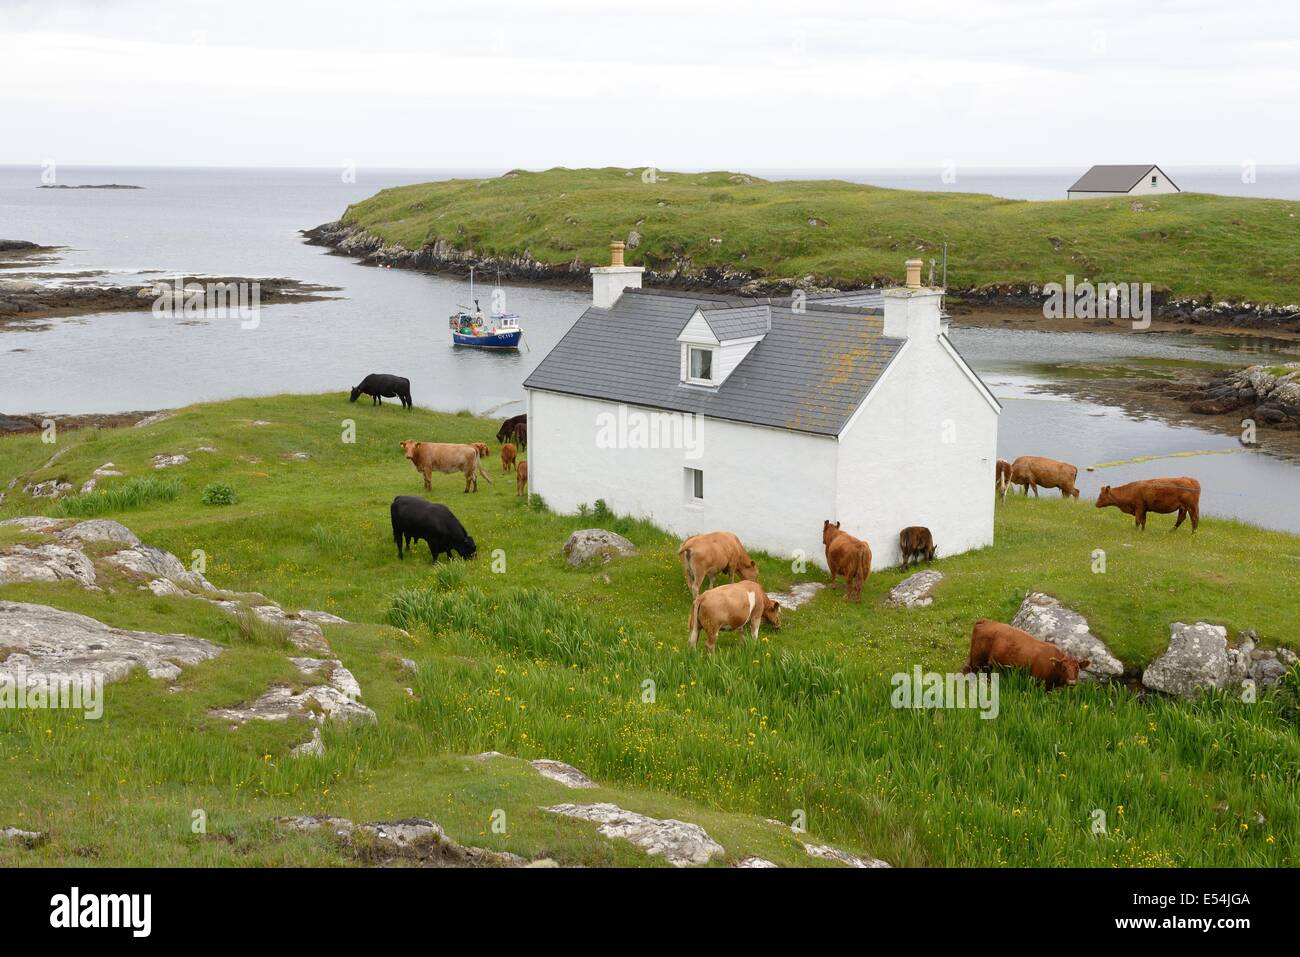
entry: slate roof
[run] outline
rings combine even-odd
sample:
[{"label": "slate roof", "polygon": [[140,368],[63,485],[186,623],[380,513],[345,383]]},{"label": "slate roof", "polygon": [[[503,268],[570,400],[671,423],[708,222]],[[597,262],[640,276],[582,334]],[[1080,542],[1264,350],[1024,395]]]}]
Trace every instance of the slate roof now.
[{"label": "slate roof", "polygon": [[[904,342],[883,337],[883,308],[837,304],[837,296],[807,299],[802,312],[793,312],[790,299],[759,299],[629,288],[609,310],[589,307],[525,381],[524,387],[823,435],[838,435]],[[770,311],[771,329],[718,388],[680,383],[680,345],[676,339],[697,308],[713,313],[736,310],[739,327],[753,322],[756,306]]]},{"label": "slate roof", "polygon": [[[1082,176],[1068,191],[1107,192],[1126,193],[1144,179],[1151,170],[1158,170],[1169,179],[1154,163],[1144,165],[1095,165]],[[1174,185],[1170,178],[1169,182]]]},{"label": "slate roof", "polygon": [[702,316],[719,342],[748,338],[765,334],[769,331],[771,323],[771,305],[759,305],[728,307],[724,308],[709,307],[701,309]]}]

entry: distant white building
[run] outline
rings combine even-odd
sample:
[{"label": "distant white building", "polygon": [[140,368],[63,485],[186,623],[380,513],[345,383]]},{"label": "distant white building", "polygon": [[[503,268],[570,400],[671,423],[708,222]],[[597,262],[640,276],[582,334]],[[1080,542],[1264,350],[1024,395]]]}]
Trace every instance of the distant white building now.
[{"label": "distant white building", "polygon": [[1067,190],[1067,199],[1080,199],[1111,197],[1119,195],[1144,195],[1174,193],[1181,191],[1157,165],[1095,165]]},{"label": "distant white building", "polygon": [[999,403],[949,341],[941,311],[941,290],[921,287],[919,260],[908,261],[906,287],[804,298],[761,299],[642,290],[640,268],[623,265],[623,243],[614,243],[612,266],[593,268],[593,303],[527,379],[530,488],[556,510],[568,514],[602,499],[617,513],[646,518],[682,537],[715,530],[733,531],[751,549],[823,564],[822,520],[841,521],[845,530],[870,542],[876,568],[899,563],[898,531],[917,524],[931,528],[941,556],[993,543],[995,470]]}]

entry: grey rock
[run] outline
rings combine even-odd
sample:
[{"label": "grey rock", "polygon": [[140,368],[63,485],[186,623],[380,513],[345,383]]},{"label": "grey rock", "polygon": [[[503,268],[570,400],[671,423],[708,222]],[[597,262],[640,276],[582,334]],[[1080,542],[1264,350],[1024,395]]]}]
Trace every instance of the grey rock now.
[{"label": "grey rock", "polygon": [[29,848],[37,846],[45,841],[47,836],[44,832],[37,832],[20,829],[15,827],[7,826],[0,829],[0,843],[10,843],[23,845]]},{"label": "grey rock", "polygon": [[777,868],[778,865],[768,860],[755,856],[748,856],[737,862],[734,866],[738,868]]},{"label": "grey rock", "polygon": [[625,839],[644,849],[648,855],[660,857],[678,867],[706,864],[713,857],[725,854],[725,849],[715,841],[698,825],[671,819],[657,819],[623,809],[611,803],[583,804],[562,804],[546,808],[548,812],[598,823],[598,832],[607,837]]},{"label": "grey rock", "polygon": [[1201,622],[1190,625],[1176,621],[1170,625],[1171,635],[1167,651],[1148,666],[1143,674],[1142,683],[1149,688],[1182,697],[1191,697],[1205,690],[1225,687],[1231,677],[1230,664],[1227,652],[1226,628]]},{"label": "grey rock", "polygon": [[147,416],[135,423],[134,428],[145,428],[159,423],[172,417],[173,413],[166,411],[162,411]]},{"label": "grey rock", "polygon": [[944,574],[936,570],[924,570],[911,575],[892,588],[886,599],[886,604],[893,607],[926,607],[932,604],[934,600],[933,591],[944,578]]},{"label": "grey rock", "polygon": [[66,541],[70,540],[84,543],[106,541],[121,542],[133,546],[141,544],[140,539],[128,528],[116,521],[104,519],[95,519],[80,522],[59,532],[59,538]]},{"label": "grey rock", "polygon": [[1031,592],[1026,597],[1012,622],[1013,626],[1022,629],[1036,638],[1056,645],[1068,654],[1081,660],[1088,659],[1089,667],[1081,672],[1081,677],[1100,680],[1119,678],[1123,673],[1123,663],[1113,655],[1103,641],[1091,632],[1089,624],[1085,618],[1053,597],[1042,593]]},{"label": "grey rock", "polygon": [[575,531],[566,542],[563,548],[563,552],[570,567],[580,567],[598,557],[605,563],[618,556],[628,556],[637,554],[637,549],[631,542],[622,536],[608,530],[592,528]]},{"label": "grey rock", "polygon": [[60,519],[43,516],[23,516],[0,521],[0,527],[19,527],[26,531],[43,533],[59,527],[63,523]]},{"label": "grey rock", "polygon": [[54,479],[41,482],[25,485],[23,491],[34,498],[48,498],[55,499],[72,492],[74,488],[70,483]]},{"label": "grey rock", "polygon": [[625,244],[628,249],[634,249],[639,246],[642,238],[640,232],[634,229],[629,232]]},{"label": "grey rock", "polygon": [[319,626],[313,622],[304,620],[284,612],[279,606],[272,603],[253,607],[252,612],[264,621],[280,627],[284,630],[291,643],[300,649],[318,654],[330,654],[330,649]]},{"label": "grey rock", "polygon": [[787,592],[769,592],[768,597],[780,604],[783,611],[794,611],[812,599],[820,591],[826,587],[826,582],[801,582],[791,586]]},{"label": "grey rock", "polygon": [[805,845],[805,850],[810,856],[821,859],[833,860],[850,867],[859,868],[887,868],[891,866],[887,862],[872,858],[863,858],[829,845]]},{"label": "grey rock", "polygon": [[318,625],[329,624],[350,624],[348,620],[327,612],[303,609],[296,614],[298,618]]},{"label": "grey rock", "polygon": [[188,463],[190,460],[188,456],[184,454],[161,454],[161,453],[151,458],[151,465],[153,469],[158,470],[177,466]]},{"label": "grey rock", "polygon": [[0,554],[0,583],[74,581],[86,588],[97,588],[94,563],[78,549],[58,544],[42,544],[37,546],[15,545]]},{"label": "grey rock", "polygon": [[106,561],[132,574],[150,579],[159,578],[167,578],[184,585],[207,590],[215,590],[202,574],[188,571],[176,557],[170,553],[152,546],[140,544],[118,551],[108,556]]},{"label": "grey rock", "polygon": [[329,667],[327,680],[329,684],[354,701],[361,697],[361,689],[354,675],[337,659],[326,660],[292,656],[289,660],[306,676],[314,676],[324,668]]},{"label": "grey rock", "polygon": [[315,721],[328,719],[346,722],[357,720],[377,723],[377,717],[372,709],[351,699],[337,688],[327,685],[320,685],[309,688],[298,694],[293,694],[290,688],[281,686],[274,687],[252,702],[236,707],[212,709],[207,712],[213,717],[224,719],[238,725],[254,720],[276,721],[303,716]]},{"label": "grey rock", "polygon": [[159,634],[114,628],[92,618],[42,605],[0,601],[0,644],[11,651],[0,665],[0,675],[13,676],[20,671],[77,677],[92,673],[100,675],[105,682],[121,679],[137,668],[144,668],[151,677],[172,679],[180,675],[181,667],[216,658],[221,652],[220,647],[208,641],[179,634]]},{"label": "grey rock", "polygon": [[530,763],[538,772],[542,776],[560,783],[570,788],[580,789],[598,787],[595,783],[582,772],[572,766],[562,762],[545,759],[531,760]]}]

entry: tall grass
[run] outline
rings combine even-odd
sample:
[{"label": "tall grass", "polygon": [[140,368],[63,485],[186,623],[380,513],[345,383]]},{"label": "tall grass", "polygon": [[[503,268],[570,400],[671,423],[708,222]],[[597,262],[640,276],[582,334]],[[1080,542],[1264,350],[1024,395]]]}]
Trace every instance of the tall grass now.
[{"label": "tall grass", "polygon": [[180,482],[176,479],[162,479],[154,477],[138,477],[110,487],[62,499],[52,511],[55,516],[84,518],[145,507],[149,505],[174,501],[180,493]]}]

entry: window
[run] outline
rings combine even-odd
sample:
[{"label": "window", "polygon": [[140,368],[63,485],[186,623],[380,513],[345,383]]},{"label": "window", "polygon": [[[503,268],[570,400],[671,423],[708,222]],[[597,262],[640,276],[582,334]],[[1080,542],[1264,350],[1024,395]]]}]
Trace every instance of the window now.
[{"label": "window", "polygon": [[710,383],[713,379],[712,371],[713,349],[690,347],[689,352],[688,379],[696,381],[706,381]]},{"label": "window", "polygon": [[1156,187],[1158,180],[1156,174],[1151,177],[1151,185]]},{"label": "window", "polygon": [[687,501],[693,503],[701,503],[704,495],[703,470],[687,467],[685,471],[685,489]]}]

